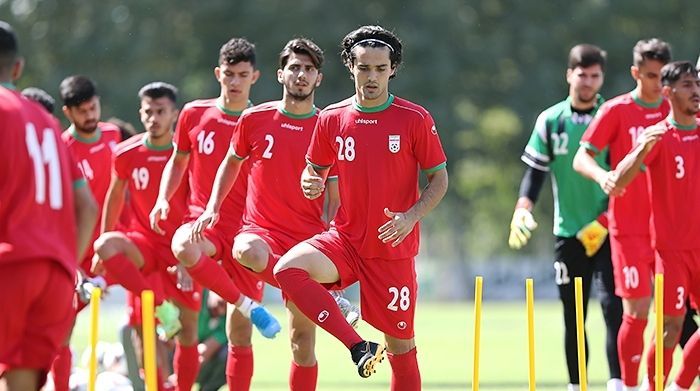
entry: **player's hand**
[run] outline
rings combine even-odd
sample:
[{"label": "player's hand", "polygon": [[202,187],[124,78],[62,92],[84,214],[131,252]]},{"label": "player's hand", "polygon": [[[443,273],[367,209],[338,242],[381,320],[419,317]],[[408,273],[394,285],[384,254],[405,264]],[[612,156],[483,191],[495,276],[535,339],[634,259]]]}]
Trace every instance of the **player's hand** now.
[{"label": "player's hand", "polygon": [[191,292],[194,288],[193,280],[183,265],[177,265],[177,288],[184,292]]},{"label": "player's hand", "polygon": [[150,224],[152,230],[161,235],[165,235],[165,232],[160,228],[159,223],[162,220],[166,220],[169,212],[170,207],[168,201],[164,199],[158,199],[154,207],[149,215]]},{"label": "player's hand", "polygon": [[606,195],[611,196],[619,196],[624,195],[625,189],[619,186],[618,187],[619,174],[615,171],[609,171],[604,175],[597,179],[599,185]]},{"label": "player's hand", "polygon": [[94,254],[91,261],[91,272],[95,275],[99,275],[103,276],[104,275],[106,270],[105,269],[103,260],[100,258],[98,254]]},{"label": "player's hand", "polygon": [[510,248],[518,250],[527,244],[528,240],[531,238],[532,232],[538,226],[532,214],[528,209],[520,207],[515,209],[510,226],[510,232],[508,242]]},{"label": "player's hand", "polygon": [[637,145],[643,145],[643,148],[648,152],[654,146],[667,130],[667,127],[663,124],[659,124],[657,125],[651,126],[644,129],[637,139]]},{"label": "player's hand", "polygon": [[585,249],[586,255],[590,257],[594,256],[599,250],[605,241],[608,234],[608,230],[596,220],[594,220],[580,229],[576,234],[576,238],[581,242]]},{"label": "player's hand", "polygon": [[325,188],[325,184],[323,178],[314,170],[312,166],[307,165],[305,169],[303,170],[301,178],[301,188],[303,193],[305,197],[311,200],[315,199],[322,195]]},{"label": "player's hand", "polygon": [[391,212],[388,208],[384,208],[385,215],[391,219],[381,226],[378,230],[379,233],[378,238],[384,243],[392,242],[390,246],[394,247],[398,246],[413,229],[418,220],[413,214],[407,213]]},{"label": "player's hand", "polygon": [[193,224],[191,229],[190,236],[190,241],[194,243],[194,242],[198,242],[204,239],[203,234],[204,230],[208,228],[213,228],[218,221],[220,216],[220,214],[207,208],[197,219]]}]

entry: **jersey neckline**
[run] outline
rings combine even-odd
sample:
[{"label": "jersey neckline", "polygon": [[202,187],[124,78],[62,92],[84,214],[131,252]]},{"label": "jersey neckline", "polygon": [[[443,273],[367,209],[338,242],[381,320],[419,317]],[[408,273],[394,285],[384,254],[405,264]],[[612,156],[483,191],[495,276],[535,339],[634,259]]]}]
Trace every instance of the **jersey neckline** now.
[{"label": "jersey neckline", "polygon": [[307,119],[312,117],[317,114],[317,109],[315,105],[313,106],[311,111],[309,113],[301,114],[295,114],[288,111],[283,108],[283,105],[281,101],[277,109],[280,113],[292,119]]},{"label": "jersey neckline", "polygon": [[675,128],[682,131],[695,131],[697,128],[697,124],[693,125],[683,125],[677,122],[670,115],[668,118],[669,123]]},{"label": "jersey neckline", "polygon": [[[216,99],[216,107],[222,112],[227,115],[237,117],[241,116],[244,110],[238,111],[228,110],[230,109],[225,108],[224,104],[223,103],[223,99],[220,97]],[[253,106],[252,102],[249,99],[246,108],[249,108]]]},{"label": "jersey neckline", "polygon": [[102,135],[100,127],[98,126],[95,132],[95,135],[91,137],[84,137],[78,134],[73,123],[68,129],[71,136],[78,141],[87,144],[92,144],[96,143],[100,140]]},{"label": "jersey neckline", "polygon": [[636,89],[632,91],[631,90],[630,94],[634,102],[638,105],[644,108],[651,109],[655,109],[660,107],[663,102],[663,97],[660,97],[657,101],[652,103],[644,102],[639,96]]},{"label": "jersey neckline", "polygon": [[7,88],[7,89],[15,91],[16,90],[16,86],[13,83],[9,82],[0,82],[0,86]]},{"label": "jersey neckline", "polygon": [[359,111],[365,113],[373,113],[380,112],[386,109],[393,103],[394,99],[394,95],[390,94],[386,102],[378,106],[372,107],[367,107],[363,106],[358,103],[356,94],[352,99],[354,108]]},{"label": "jersey neckline", "polygon": [[173,144],[172,142],[166,145],[160,146],[156,146],[152,144],[148,141],[148,137],[146,134],[143,139],[143,145],[148,149],[154,151],[165,151],[173,148]]}]

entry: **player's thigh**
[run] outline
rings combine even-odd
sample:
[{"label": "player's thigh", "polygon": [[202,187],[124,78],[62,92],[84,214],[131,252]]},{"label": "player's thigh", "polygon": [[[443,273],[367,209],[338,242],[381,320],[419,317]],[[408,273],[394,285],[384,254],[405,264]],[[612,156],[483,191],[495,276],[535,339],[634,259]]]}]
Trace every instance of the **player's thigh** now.
[{"label": "player's thigh", "polygon": [[415,269],[415,260],[411,258],[396,260],[383,260],[377,259],[363,260],[359,272],[361,309],[364,320],[382,332],[397,339],[412,339],[414,335],[414,326],[415,314],[418,292],[418,287]]},{"label": "player's thigh", "polygon": [[689,255],[687,251],[657,251],[656,256],[656,272],[663,274],[664,281],[663,286],[663,307],[664,315],[670,317],[675,317],[684,316],[686,309],[686,301],[689,297],[690,271],[686,262]]},{"label": "player's thigh", "polygon": [[336,282],[341,278],[337,267],[331,258],[322,251],[307,242],[302,242],[293,247],[285,254],[280,259],[274,269],[275,274],[287,269],[295,268],[304,270],[308,272],[312,279],[320,283],[330,284]]},{"label": "player's thigh", "polygon": [[651,237],[637,235],[629,236],[618,236],[614,235],[610,236],[611,252],[611,257],[614,271],[615,293],[619,296],[626,299],[631,299],[650,298],[652,293],[651,289],[654,270],[655,255],[651,243]]},{"label": "player's thigh", "polygon": [[208,228],[205,232],[202,240],[194,242],[190,240],[190,235],[193,222],[189,222],[178,228],[173,236],[171,244],[171,250],[181,263],[187,266],[192,266],[198,261],[202,254],[212,257],[220,251],[207,234]]},{"label": "player's thigh", "polygon": [[235,305],[229,303],[227,304],[226,325],[226,330],[229,343],[234,346],[251,346],[252,330],[252,324],[249,319],[240,313],[240,311],[236,311]]},{"label": "player's thigh", "polygon": [[559,291],[560,298],[564,304],[568,303],[573,301],[575,285],[575,278],[581,277],[584,291],[584,296],[587,297],[590,289],[591,282],[595,265],[593,261],[585,255],[585,250],[581,243],[575,238],[555,237],[554,263],[555,281]]}]

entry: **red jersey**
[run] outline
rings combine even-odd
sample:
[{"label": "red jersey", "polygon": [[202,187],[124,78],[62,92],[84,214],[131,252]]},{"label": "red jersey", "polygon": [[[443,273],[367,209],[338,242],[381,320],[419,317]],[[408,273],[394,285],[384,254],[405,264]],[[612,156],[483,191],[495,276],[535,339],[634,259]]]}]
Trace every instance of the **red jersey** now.
[{"label": "red jersey", "polygon": [[175,231],[182,223],[186,211],[187,189],[187,183],[183,181],[170,202],[171,207],[167,219],[159,224],[166,234],[162,236],[152,231],[150,227],[149,214],[158,197],[160,179],[166,164],[172,154],[173,144],[162,147],[151,146],[147,141],[147,134],[143,133],[134,136],[118,145],[114,157],[114,173],[119,179],[128,181],[129,203],[132,213],[128,214],[130,218],[127,230],[140,232],[151,238],[161,238],[169,245]]},{"label": "red jersey", "polygon": [[[222,161],[228,152],[231,138],[241,113],[228,111],[215,99],[195,100],[185,105],[178,120],[175,135],[175,142],[178,152],[185,153],[191,153],[189,184],[190,192],[188,207],[187,220],[193,220],[200,216],[207,204],[210,197],[216,173]],[[244,209],[248,178],[249,164],[244,164],[238,177],[231,191],[223,202],[220,211],[220,219],[216,227],[231,235],[236,233],[240,227]]]},{"label": "red jersey", "polygon": [[250,160],[250,177],[243,224],[250,224],[274,231],[279,231],[299,241],[307,239],[326,229],[322,219],[323,209],[323,196],[314,201],[305,198],[299,187],[299,177],[305,166],[304,155],[309,145],[318,116],[317,110],[305,116],[292,115],[281,111],[282,101],[276,101],[263,104],[247,110],[240,118],[232,139],[231,148],[236,157]]},{"label": "red jersey", "polygon": [[7,264],[33,258],[50,258],[60,263],[72,277],[76,274],[77,262],[76,236],[77,232],[74,204],[73,186],[85,186],[81,173],[64,144],[60,142],[60,127],[57,121],[38,104],[23,97],[17,92],[0,87],[0,131],[4,138],[0,146],[0,252],[0,263]]},{"label": "red jersey", "polygon": [[655,240],[655,247],[659,250],[695,250],[700,249],[700,182],[700,119],[694,127],[683,127],[668,119],[659,124],[666,127],[667,131],[655,145],[645,160],[652,207],[652,233]]},{"label": "red jersey", "polygon": [[[670,107],[666,100],[662,100],[656,105],[650,105],[639,100],[634,92],[630,92],[611,99],[603,104],[588,127],[581,140],[581,145],[597,153],[609,147],[610,167],[614,169],[617,165],[632,149],[636,142],[637,136],[647,127],[657,123],[668,115]],[[617,197],[610,197],[609,206],[610,232],[616,235],[649,235],[650,213],[650,208],[645,175],[638,175],[626,189],[624,195]]]},{"label": "red jersey", "polygon": [[418,185],[419,168],[428,174],[446,167],[446,158],[433,119],[423,107],[392,95],[384,105],[374,108],[364,108],[358,105],[353,97],[328,107],[321,112],[307,153],[308,163],[325,168],[337,164],[341,205],[334,221],[337,231],[347,238],[362,258],[403,259],[417,255],[419,244],[419,230],[418,224],[399,246],[391,248],[391,243],[383,243],[378,238],[378,228],[389,220],[384,213],[384,207],[396,212],[404,212],[414,205],[419,197]]}]

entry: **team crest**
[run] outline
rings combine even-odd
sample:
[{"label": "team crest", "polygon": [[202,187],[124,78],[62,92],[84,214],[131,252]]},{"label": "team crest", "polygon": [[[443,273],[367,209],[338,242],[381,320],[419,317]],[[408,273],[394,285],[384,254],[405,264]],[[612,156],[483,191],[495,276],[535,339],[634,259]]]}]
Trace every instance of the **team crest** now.
[{"label": "team crest", "polygon": [[390,152],[394,153],[398,153],[400,149],[400,135],[389,135],[388,138],[388,147]]}]

